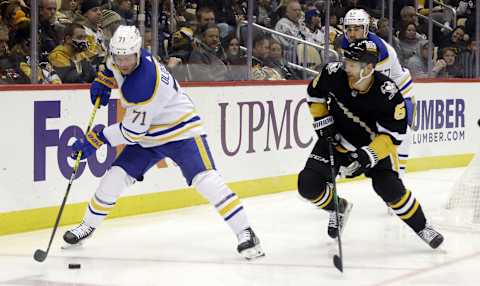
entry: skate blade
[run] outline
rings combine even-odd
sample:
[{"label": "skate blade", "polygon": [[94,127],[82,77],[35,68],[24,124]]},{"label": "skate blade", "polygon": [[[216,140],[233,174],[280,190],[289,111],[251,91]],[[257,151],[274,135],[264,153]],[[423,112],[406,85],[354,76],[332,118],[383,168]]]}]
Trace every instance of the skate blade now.
[{"label": "skate blade", "polygon": [[251,248],[243,250],[240,254],[242,256],[247,260],[253,260],[265,256],[265,254],[259,245]]},{"label": "skate blade", "polygon": [[83,243],[81,241],[76,244],[70,244],[65,242],[61,247],[62,251],[63,250],[77,249],[83,247]]}]

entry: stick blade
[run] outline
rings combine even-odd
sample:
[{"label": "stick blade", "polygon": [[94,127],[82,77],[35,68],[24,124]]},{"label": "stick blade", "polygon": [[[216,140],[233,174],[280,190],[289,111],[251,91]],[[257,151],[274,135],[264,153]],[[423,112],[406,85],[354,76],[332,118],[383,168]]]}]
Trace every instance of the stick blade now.
[{"label": "stick blade", "polygon": [[44,251],[40,249],[37,249],[34,254],[33,258],[38,262],[42,262],[46,259],[47,255],[48,254]]},{"label": "stick blade", "polygon": [[336,268],[341,272],[343,273],[343,262],[340,256],[336,255],[334,255],[333,258],[333,263]]}]

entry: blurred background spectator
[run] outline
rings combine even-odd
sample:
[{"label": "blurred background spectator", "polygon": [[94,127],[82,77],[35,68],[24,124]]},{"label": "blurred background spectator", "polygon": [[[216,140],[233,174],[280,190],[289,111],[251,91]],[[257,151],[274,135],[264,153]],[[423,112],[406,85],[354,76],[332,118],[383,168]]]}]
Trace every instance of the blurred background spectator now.
[{"label": "blurred background spectator", "polygon": [[[140,14],[140,0],[38,0],[38,60],[39,82],[59,82],[65,71],[68,57],[68,69],[89,63],[95,72],[103,69],[110,37],[120,24],[136,25],[143,28],[144,48],[157,52],[156,57],[180,80],[218,81],[223,80],[243,80],[253,76],[259,79],[309,79],[329,61],[341,59],[342,51],[339,44],[344,37],[343,20],[345,13],[352,8],[364,8],[371,16],[369,29],[391,44],[398,54],[402,64],[408,68],[415,77],[475,77],[477,69],[475,65],[477,45],[476,32],[476,1],[448,0],[434,1],[432,8],[427,0],[393,0],[392,30],[389,21],[389,0],[253,0],[253,35],[247,35],[248,0],[158,0],[158,20],[153,24],[152,0],[145,0],[145,15]],[[0,0],[0,52],[2,82],[18,82],[27,83],[30,72],[30,1],[18,0]],[[73,35],[65,36],[65,28],[73,22],[82,25],[86,35],[87,49],[80,52],[82,59],[69,53]],[[249,36],[253,43],[253,73],[248,74],[249,64],[246,50]],[[432,71],[428,71],[429,40],[433,42],[430,52],[432,56]],[[432,17],[433,35],[428,39],[428,22],[426,17]],[[90,77],[75,80],[65,79],[64,82],[88,82]],[[325,37],[328,37],[330,53],[325,53]],[[311,46],[299,40],[318,45],[323,48]],[[254,39],[264,39],[262,45]],[[154,27],[158,28],[158,33],[153,35]],[[331,16],[327,18],[327,7]]]},{"label": "blurred background spectator", "polygon": [[76,23],[72,23],[67,25],[65,32],[63,43],[55,48],[49,55],[49,62],[58,74],[63,83],[87,83],[93,81],[96,75],[95,69],[91,63],[89,57],[84,53],[88,50],[87,36],[84,27]]}]

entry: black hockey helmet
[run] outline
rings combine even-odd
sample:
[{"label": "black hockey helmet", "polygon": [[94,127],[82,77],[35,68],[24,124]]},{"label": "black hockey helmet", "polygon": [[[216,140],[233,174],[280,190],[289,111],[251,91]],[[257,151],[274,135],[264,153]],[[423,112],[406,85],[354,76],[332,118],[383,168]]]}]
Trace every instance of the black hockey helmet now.
[{"label": "black hockey helmet", "polygon": [[349,43],[348,47],[344,50],[344,54],[345,58],[355,61],[367,63],[370,63],[374,65],[378,62],[378,56],[377,45],[373,41],[365,39],[359,39],[361,40],[356,40]]}]

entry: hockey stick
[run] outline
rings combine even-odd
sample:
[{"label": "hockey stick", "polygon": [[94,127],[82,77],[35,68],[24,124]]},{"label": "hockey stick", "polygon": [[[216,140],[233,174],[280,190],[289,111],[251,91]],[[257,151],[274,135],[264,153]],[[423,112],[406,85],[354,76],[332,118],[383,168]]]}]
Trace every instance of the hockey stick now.
[{"label": "hockey stick", "polygon": [[[56,218],[55,224],[52,231],[46,252],[40,249],[37,249],[34,254],[34,259],[39,262],[43,262],[46,258],[48,254],[57,230],[60,220],[62,214],[72,185],[74,179],[77,172],[81,156],[82,156],[81,150],[77,155],[73,170],[71,175],[69,181],[63,200]],[[86,133],[90,132],[96,113],[96,112],[100,105],[100,97],[97,97],[94,107],[90,115],[89,121],[87,126]]]},{"label": "hockey stick", "polygon": [[337,231],[337,237],[339,253],[338,256],[336,253],[333,257],[333,264],[339,271],[343,273],[343,257],[341,237],[340,231],[339,208],[339,202],[337,194],[336,185],[336,179],[334,159],[333,142],[333,138],[328,136],[328,142],[330,167],[331,171],[332,189],[334,202],[335,214],[338,226]]}]

